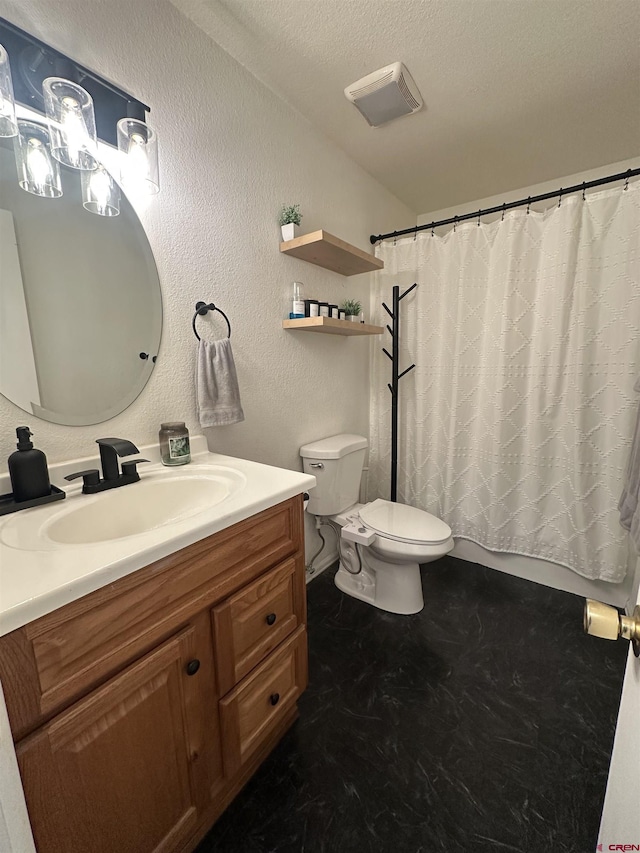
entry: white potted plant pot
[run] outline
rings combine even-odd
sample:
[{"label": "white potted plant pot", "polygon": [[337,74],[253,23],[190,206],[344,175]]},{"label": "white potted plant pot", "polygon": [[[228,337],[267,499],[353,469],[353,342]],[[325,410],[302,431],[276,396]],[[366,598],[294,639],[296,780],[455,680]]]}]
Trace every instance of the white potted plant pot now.
[{"label": "white potted plant pot", "polygon": [[359,315],[353,314],[349,315],[348,315],[347,319],[352,322],[359,322],[360,320]]},{"label": "white potted plant pot", "polygon": [[298,231],[298,226],[293,223],[288,223],[281,226],[282,238],[283,242],[289,241],[294,239],[297,235]]}]

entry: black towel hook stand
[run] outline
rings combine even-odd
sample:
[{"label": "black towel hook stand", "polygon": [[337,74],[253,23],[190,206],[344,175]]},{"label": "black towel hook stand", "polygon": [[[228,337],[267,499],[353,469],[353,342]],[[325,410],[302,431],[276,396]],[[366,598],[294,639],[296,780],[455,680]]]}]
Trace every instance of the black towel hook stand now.
[{"label": "black towel hook stand", "polygon": [[220,313],[226,322],[228,331],[228,337],[231,338],[231,328],[229,320],[226,314],[218,307],[213,303],[205,303],[201,301],[196,303],[196,310],[193,317],[192,324],[193,331],[197,339],[200,341],[201,339],[196,329],[196,320],[198,315],[205,316],[210,311]]},{"label": "black towel hook stand", "polygon": [[392,396],[391,419],[391,475],[390,496],[392,503],[397,501],[398,446],[398,424],[399,380],[406,374],[414,369],[416,365],[412,364],[400,373],[399,367],[400,351],[400,302],[404,298],[418,286],[416,282],[401,294],[399,286],[393,286],[393,311],[383,301],[382,306],[392,319],[392,327],[388,323],[386,327],[392,338],[392,354],[384,347],[383,351],[392,362],[392,381],[388,386]]}]

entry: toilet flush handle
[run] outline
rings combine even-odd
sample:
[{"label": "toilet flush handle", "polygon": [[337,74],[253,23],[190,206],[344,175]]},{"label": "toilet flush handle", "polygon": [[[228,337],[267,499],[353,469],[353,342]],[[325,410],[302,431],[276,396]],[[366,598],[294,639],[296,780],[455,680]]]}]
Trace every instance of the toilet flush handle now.
[{"label": "toilet flush handle", "polygon": [[324,464],[322,462],[319,462],[315,463],[310,463],[309,467],[313,468],[322,469],[324,468]]},{"label": "toilet flush handle", "polygon": [[621,615],[615,608],[594,600],[586,599],[584,610],[584,629],[586,633],[606,639],[616,640],[620,637],[631,641],[635,655],[640,658],[640,605],[636,606],[631,616]]}]

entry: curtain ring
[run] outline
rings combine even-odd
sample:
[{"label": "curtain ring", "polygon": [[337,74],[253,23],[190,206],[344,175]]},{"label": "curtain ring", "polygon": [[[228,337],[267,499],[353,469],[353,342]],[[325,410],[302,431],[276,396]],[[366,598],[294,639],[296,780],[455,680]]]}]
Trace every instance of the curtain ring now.
[{"label": "curtain ring", "polygon": [[560,208],[562,200],[563,189],[561,186],[559,193],[559,198],[557,207]]},{"label": "curtain ring", "polygon": [[481,210],[479,210],[478,213],[478,217],[477,226],[480,227],[481,221],[480,223],[481,214]]},{"label": "curtain ring", "polygon": [[527,205],[526,214],[529,215],[530,211],[531,199],[530,195],[528,198]]},{"label": "curtain ring", "polygon": [[631,170],[627,170],[627,174],[625,179],[625,183],[623,189],[625,191],[627,191],[629,186],[630,174],[629,174]]},{"label": "curtain ring", "polygon": [[456,215],[454,218],[454,226],[453,230],[455,234],[456,231],[458,217]]},{"label": "curtain ring", "polygon": [[397,232],[394,232],[394,244],[393,242],[394,247],[396,246],[397,242]]},{"label": "curtain ring", "polygon": [[587,183],[583,182],[582,187],[582,198],[583,202],[586,201],[586,184]]},{"label": "curtain ring", "polygon": [[417,237],[417,227],[416,230],[414,232],[414,242],[416,241]]},{"label": "curtain ring", "polygon": [[432,226],[431,231],[431,236],[433,237],[435,236],[434,229]]},{"label": "curtain ring", "polygon": [[505,212],[506,208],[506,203],[503,203],[502,208],[502,212],[501,221],[504,221]]}]

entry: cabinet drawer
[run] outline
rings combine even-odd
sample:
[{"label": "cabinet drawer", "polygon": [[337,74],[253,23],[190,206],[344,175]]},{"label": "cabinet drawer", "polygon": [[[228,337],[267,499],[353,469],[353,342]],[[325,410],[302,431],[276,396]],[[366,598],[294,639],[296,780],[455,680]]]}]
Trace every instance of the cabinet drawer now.
[{"label": "cabinet drawer", "polygon": [[269,572],[213,610],[213,621],[220,696],[224,695],[232,688],[301,624],[305,621],[304,606],[305,592],[302,566],[298,568],[294,559],[289,559]]},{"label": "cabinet drawer", "polygon": [[224,770],[227,777],[234,775],[251,756],[292,708],[307,685],[307,644],[305,627],[301,625],[289,639],[220,703],[220,718],[222,734]]}]

